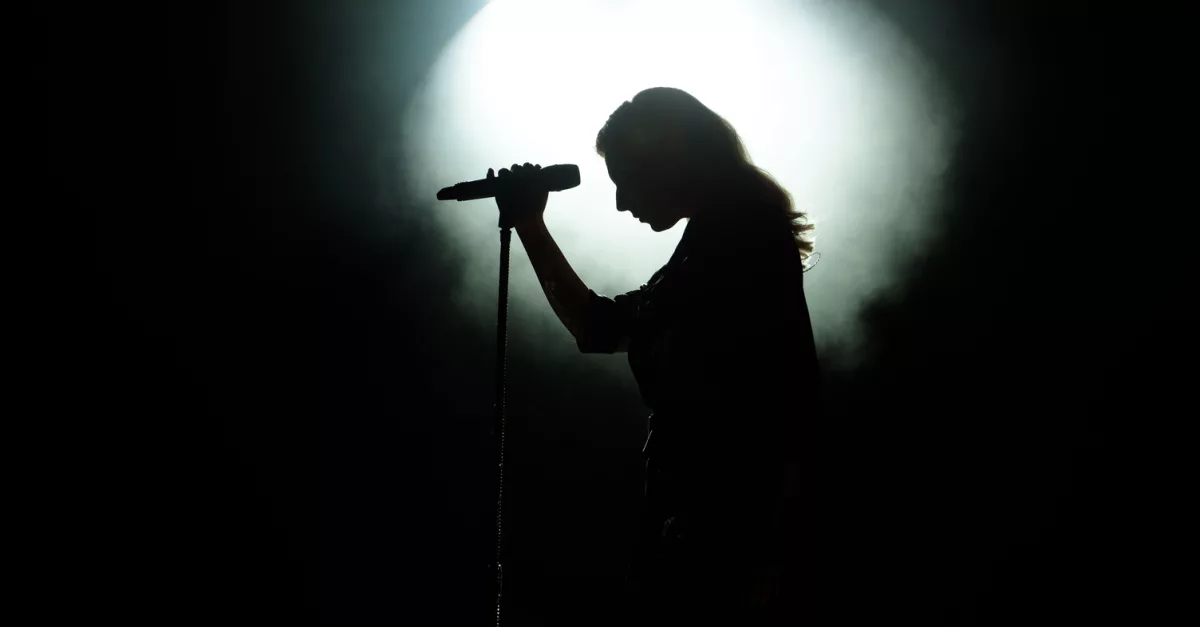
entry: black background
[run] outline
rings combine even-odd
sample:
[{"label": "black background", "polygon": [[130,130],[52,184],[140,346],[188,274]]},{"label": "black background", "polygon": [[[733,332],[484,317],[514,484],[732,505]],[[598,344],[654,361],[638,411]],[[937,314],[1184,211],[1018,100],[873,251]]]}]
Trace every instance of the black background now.
[{"label": "black background", "polygon": [[[48,20],[48,145],[51,201],[86,211],[94,222],[94,253],[76,274],[92,279],[66,335],[84,350],[60,369],[60,394],[91,418],[75,432],[87,452],[63,499],[71,514],[63,522],[72,549],[68,580],[89,592],[85,606],[134,622],[248,624],[482,624],[491,620],[487,569],[493,549],[494,447],[488,436],[493,336],[470,325],[446,296],[459,262],[427,218],[407,219],[400,233],[366,209],[383,203],[400,213],[428,206],[393,191],[397,113],[444,43],[481,2],[205,3],[189,8],[63,8]],[[1152,38],[1135,16],[1077,3],[976,1],[880,4],[938,66],[964,103],[963,139],[948,177],[948,211],[935,243],[908,268],[899,294],[865,309],[867,360],[852,370],[828,363],[820,504],[822,596],[833,625],[916,619],[923,624],[1130,624],[1148,621],[1183,590],[1167,576],[1177,553],[1177,457],[1167,454],[1163,424],[1187,413],[1176,398],[1184,383],[1165,257],[1142,207],[1144,153],[1133,153],[1132,101],[1154,96],[1131,86],[1147,72],[1128,53],[1135,37]],[[506,498],[509,546],[506,618],[510,624],[590,624],[619,585],[636,503],[643,409],[627,387],[584,378],[580,366],[514,355]]]}]

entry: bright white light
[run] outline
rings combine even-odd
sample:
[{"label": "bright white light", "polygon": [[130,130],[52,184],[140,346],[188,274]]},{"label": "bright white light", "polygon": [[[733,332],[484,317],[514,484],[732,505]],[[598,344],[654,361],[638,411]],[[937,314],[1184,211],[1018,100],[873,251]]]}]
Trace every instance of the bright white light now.
[{"label": "bright white light", "polygon": [[[818,344],[853,343],[856,307],[865,297],[890,283],[896,263],[915,248],[937,205],[938,179],[949,158],[954,126],[935,74],[896,30],[856,2],[644,0],[635,2],[542,0],[504,0],[490,3],[453,39],[405,115],[405,162],[420,169],[405,174],[440,219],[449,242],[458,243],[469,264],[457,298],[475,309],[481,325],[493,324],[498,243],[494,203],[488,199],[451,207],[432,200],[437,189],[519,162],[579,164],[582,181],[578,188],[551,195],[546,221],[572,265],[587,284],[600,293],[613,294],[636,288],[670,256],[685,226],[659,234],[614,207],[615,188],[593,146],[596,133],[617,106],[644,88],[661,85],[683,88],[729,120],[740,133],[755,163],[776,176],[815,223],[820,264],[805,278]],[[514,238],[511,291],[515,318],[527,314],[571,352],[575,347],[546,304],[520,244]]]}]

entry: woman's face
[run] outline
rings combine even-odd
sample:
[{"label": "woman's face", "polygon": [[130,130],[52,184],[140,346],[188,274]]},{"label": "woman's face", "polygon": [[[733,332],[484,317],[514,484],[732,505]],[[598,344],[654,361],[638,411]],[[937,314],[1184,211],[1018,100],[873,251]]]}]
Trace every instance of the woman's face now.
[{"label": "woman's face", "polygon": [[647,224],[657,233],[670,229],[681,219],[691,215],[689,204],[681,191],[684,186],[670,182],[679,179],[658,167],[609,156],[605,161],[611,179],[617,187],[616,202],[618,211],[628,211],[638,220]]}]

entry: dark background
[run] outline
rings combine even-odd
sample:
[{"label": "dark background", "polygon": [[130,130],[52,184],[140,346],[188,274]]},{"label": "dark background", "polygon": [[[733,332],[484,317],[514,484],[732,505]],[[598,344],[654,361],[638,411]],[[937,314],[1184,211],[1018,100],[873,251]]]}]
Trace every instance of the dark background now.
[{"label": "dark background", "polygon": [[[64,498],[74,601],[103,615],[156,624],[483,624],[491,621],[487,566],[494,550],[494,444],[489,439],[493,337],[470,325],[447,295],[458,264],[428,218],[406,219],[403,231],[367,210],[383,201],[399,213],[427,210],[394,191],[395,131],[406,97],[478,1],[364,2],[232,2],[168,8],[62,8],[47,21],[47,133],[51,203],[84,210],[93,221],[94,253],[77,271],[94,290],[78,292],[82,317],[61,332],[84,350],[60,369],[61,396],[88,418],[76,432],[86,452]],[[948,176],[948,211],[935,243],[909,267],[899,296],[847,314],[866,316],[868,359],[851,370],[828,360],[820,484],[822,597],[834,625],[906,620],[949,625],[1145,623],[1183,592],[1168,576],[1177,555],[1178,457],[1168,454],[1162,420],[1187,413],[1177,399],[1184,383],[1165,257],[1141,205],[1147,158],[1133,151],[1132,102],[1154,97],[1131,86],[1147,72],[1128,53],[1136,37],[1151,38],[1137,17],[1070,2],[880,3],[938,66],[964,102],[963,139]],[[513,355],[506,484],[507,624],[594,624],[619,584],[637,504],[644,409],[627,388],[583,377],[581,366]]]}]

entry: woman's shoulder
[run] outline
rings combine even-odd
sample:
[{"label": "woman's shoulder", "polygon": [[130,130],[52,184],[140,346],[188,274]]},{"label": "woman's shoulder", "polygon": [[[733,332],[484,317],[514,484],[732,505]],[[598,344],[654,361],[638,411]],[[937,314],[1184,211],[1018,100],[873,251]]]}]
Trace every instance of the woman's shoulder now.
[{"label": "woman's shoulder", "polygon": [[711,252],[721,254],[738,250],[761,250],[791,242],[791,228],[786,214],[779,208],[760,203],[746,203],[722,207],[715,207],[704,215],[697,217],[689,227],[695,226],[694,242],[696,253]]}]

